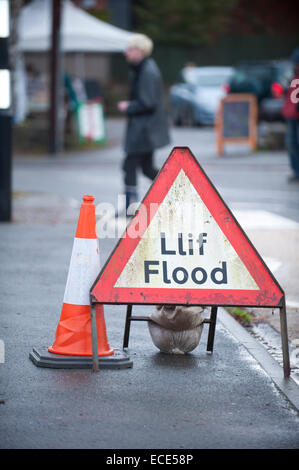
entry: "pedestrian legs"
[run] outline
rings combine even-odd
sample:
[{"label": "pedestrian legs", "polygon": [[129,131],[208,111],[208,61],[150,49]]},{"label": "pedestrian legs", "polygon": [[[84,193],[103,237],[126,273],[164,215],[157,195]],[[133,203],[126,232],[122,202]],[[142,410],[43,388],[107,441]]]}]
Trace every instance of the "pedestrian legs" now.
[{"label": "pedestrian legs", "polygon": [[124,172],[125,196],[125,209],[127,215],[127,210],[131,203],[137,201],[137,170],[139,158],[138,154],[128,154],[124,160],[122,168]]},{"label": "pedestrian legs", "polygon": [[153,152],[146,152],[148,153],[128,154],[124,160],[122,168],[124,172],[125,195],[126,197],[126,213],[130,204],[137,201],[137,169],[141,167],[143,174],[153,181],[158,173],[158,171],[153,165]]},{"label": "pedestrian legs", "polygon": [[154,180],[158,173],[158,169],[156,169],[153,165],[153,152],[149,152],[151,153],[146,153],[141,156],[141,167],[144,174],[144,175],[148,177],[149,179]]}]

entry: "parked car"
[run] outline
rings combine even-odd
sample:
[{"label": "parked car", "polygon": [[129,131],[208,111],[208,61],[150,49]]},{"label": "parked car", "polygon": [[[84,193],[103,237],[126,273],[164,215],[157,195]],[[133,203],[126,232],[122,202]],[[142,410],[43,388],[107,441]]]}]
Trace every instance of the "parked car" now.
[{"label": "parked car", "polygon": [[265,120],[271,121],[283,119],[281,111],[283,106],[284,96],[292,77],[293,69],[292,63],[287,60],[278,60],[276,61],[243,62],[237,65],[235,71],[228,84],[228,91],[231,93],[252,93],[257,97],[259,109],[259,118]]},{"label": "parked car", "polygon": [[227,84],[234,71],[233,67],[224,67],[220,66],[208,67],[200,67],[190,66],[182,69],[179,82],[171,86],[169,92],[169,101],[170,115],[175,125],[210,125],[214,123],[215,114],[217,111],[221,98],[227,94]]}]

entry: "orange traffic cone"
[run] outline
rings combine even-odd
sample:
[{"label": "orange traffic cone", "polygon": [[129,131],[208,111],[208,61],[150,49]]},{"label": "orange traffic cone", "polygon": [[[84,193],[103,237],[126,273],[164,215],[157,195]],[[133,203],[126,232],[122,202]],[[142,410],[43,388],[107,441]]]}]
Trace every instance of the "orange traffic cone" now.
[{"label": "orange traffic cone", "polygon": [[[90,287],[100,271],[99,247],[96,232],[96,221],[94,200],[94,196],[84,195],[83,201],[80,211],[76,234],[74,241],[67,281],[65,291],[61,315],[57,328],[55,342],[48,350],[51,353],[76,356],[92,356],[91,321],[89,294]],[[111,355],[115,352],[108,344],[104,314],[104,310],[102,305],[97,305],[97,322],[98,356],[107,356]]]},{"label": "orange traffic cone", "polygon": [[[91,318],[89,292],[92,285],[100,271],[99,247],[96,232],[96,223],[94,197],[85,195],[81,207],[65,291],[61,315],[57,328],[55,342],[51,347],[34,347],[28,356],[37,367],[45,367],[66,369],[75,368],[93,368]],[[108,343],[106,329],[103,305],[96,304],[96,324],[98,343],[99,368],[118,369],[129,368],[134,365],[127,351],[115,350],[111,349]]]}]

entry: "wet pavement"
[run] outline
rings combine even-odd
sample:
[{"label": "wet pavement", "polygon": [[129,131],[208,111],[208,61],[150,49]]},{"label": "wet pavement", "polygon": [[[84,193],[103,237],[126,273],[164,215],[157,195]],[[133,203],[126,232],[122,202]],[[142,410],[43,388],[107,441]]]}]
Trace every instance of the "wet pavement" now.
[{"label": "wet pavement", "polygon": [[[97,375],[88,370],[57,370],[37,368],[27,357],[32,347],[51,346],[60,314],[74,227],[64,225],[32,227],[20,224],[8,227],[6,236],[1,238],[1,252],[4,244],[6,272],[1,274],[2,296],[2,334],[5,340],[5,364],[1,364],[1,398],[6,401],[1,407],[1,448],[166,448],[177,449],[200,448],[208,449],[259,448],[298,448],[299,419],[296,411],[242,344],[218,321],[217,325],[214,354],[206,353],[207,331],[206,326],[196,352],[186,356],[168,356],[158,352],[151,340],[146,323],[133,322],[129,345],[134,368],[125,370],[101,370]],[[105,313],[109,344],[115,348],[121,348],[125,317],[125,306],[105,306]],[[113,246],[113,240],[104,240],[101,253],[107,253]],[[147,314],[152,307],[134,307],[136,314]]]},{"label": "wet pavement", "polygon": [[[194,154],[226,203],[231,209],[255,247],[271,270],[285,292],[288,311],[289,335],[291,340],[299,339],[299,293],[297,280],[299,276],[299,254],[297,249],[299,241],[299,184],[288,184],[288,177],[290,171],[286,151],[259,151],[252,155],[246,145],[228,145],[222,157],[217,156],[213,128],[175,128],[171,130],[172,144],[156,152],[156,163],[160,167],[168,156],[173,146],[188,146]],[[76,222],[76,214],[83,194],[93,193],[97,203],[108,202],[116,205],[118,193],[123,191],[121,168],[123,153],[120,146],[126,122],[117,118],[107,121],[107,134],[116,145],[101,150],[67,153],[57,158],[45,157],[15,157],[14,186],[16,191],[14,217],[18,223],[33,219],[42,223],[48,223],[47,218],[54,224],[67,220]],[[257,316],[265,318],[275,329],[280,330],[279,315],[267,309],[256,312]],[[140,174],[139,183],[139,196],[143,197],[151,183]],[[29,207],[34,206],[34,212]]]},{"label": "wet pavement", "polygon": [[[217,322],[214,354],[206,353],[207,331],[206,325],[198,348],[187,356],[170,356],[159,353],[152,342],[145,322],[134,322],[131,327],[130,350],[134,368],[125,370],[102,370],[96,374],[88,370],[57,370],[37,368],[27,357],[33,347],[51,346],[60,314],[75,230],[82,194],[94,194],[97,201],[115,202],[122,187],[120,167],[122,154],[119,146],[83,154],[66,154],[57,159],[18,157],[14,163],[14,224],[0,224],[1,337],[5,345],[5,363],[0,365],[0,448],[20,448],[183,449],[299,449],[299,413],[255,358],[221,321]],[[160,166],[174,145],[189,146],[219,191],[226,203],[241,216],[247,211],[264,212],[278,218],[267,227],[256,226],[257,215],[245,218],[250,226],[251,241],[258,241],[261,254],[267,256],[276,267],[275,276],[295,305],[291,310],[296,318],[297,287],[292,280],[297,273],[298,245],[290,247],[286,240],[296,240],[299,221],[299,188],[287,184],[288,162],[285,152],[249,154],[246,149],[234,150],[220,158],[215,155],[213,135],[210,129],[175,129],[171,147],[158,152],[157,161]],[[115,348],[121,348],[125,318],[125,306],[105,306],[105,313],[109,344]],[[100,243],[101,261],[103,265],[117,239],[102,239]],[[122,133],[123,121],[115,121],[110,124],[116,133]],[[142,195],[148,187],[149,182],[141,176],[139,190]],[[133,307],[141,315],[148,314],[152,306]],[[276,244],[283,240],[284,250]],[[277,246],[271,248],[271,238]]]}]

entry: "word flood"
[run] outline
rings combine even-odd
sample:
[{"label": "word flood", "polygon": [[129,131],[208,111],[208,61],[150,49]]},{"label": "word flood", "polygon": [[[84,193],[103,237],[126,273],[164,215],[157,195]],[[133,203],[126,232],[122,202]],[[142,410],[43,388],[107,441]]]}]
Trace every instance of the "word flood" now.
[{"label": "word flood", "polygon": [[[186,283],[190,277],[195,284],[200,285],[204,284],[208,278],[208,273],[204,268],[200,267],[196,267],[189,272],[186,268],[179,266],[175,268],[172,272],[168,268],[167,261],[162,261],[162,266],[163,284],[172,284],[172,282],[181,285]],[[160,261],[151,260],[149,261],[144,261],[144,271],[145,283],[150,283],[151,277],[160,274],[161,265]],[[217,267],[211,270],[210,277],[213,283],[218,284],[227,284],[227,263],[222,261],[222,267]],[[159,267],[155,269],[151,269],[154,267]]]}]

